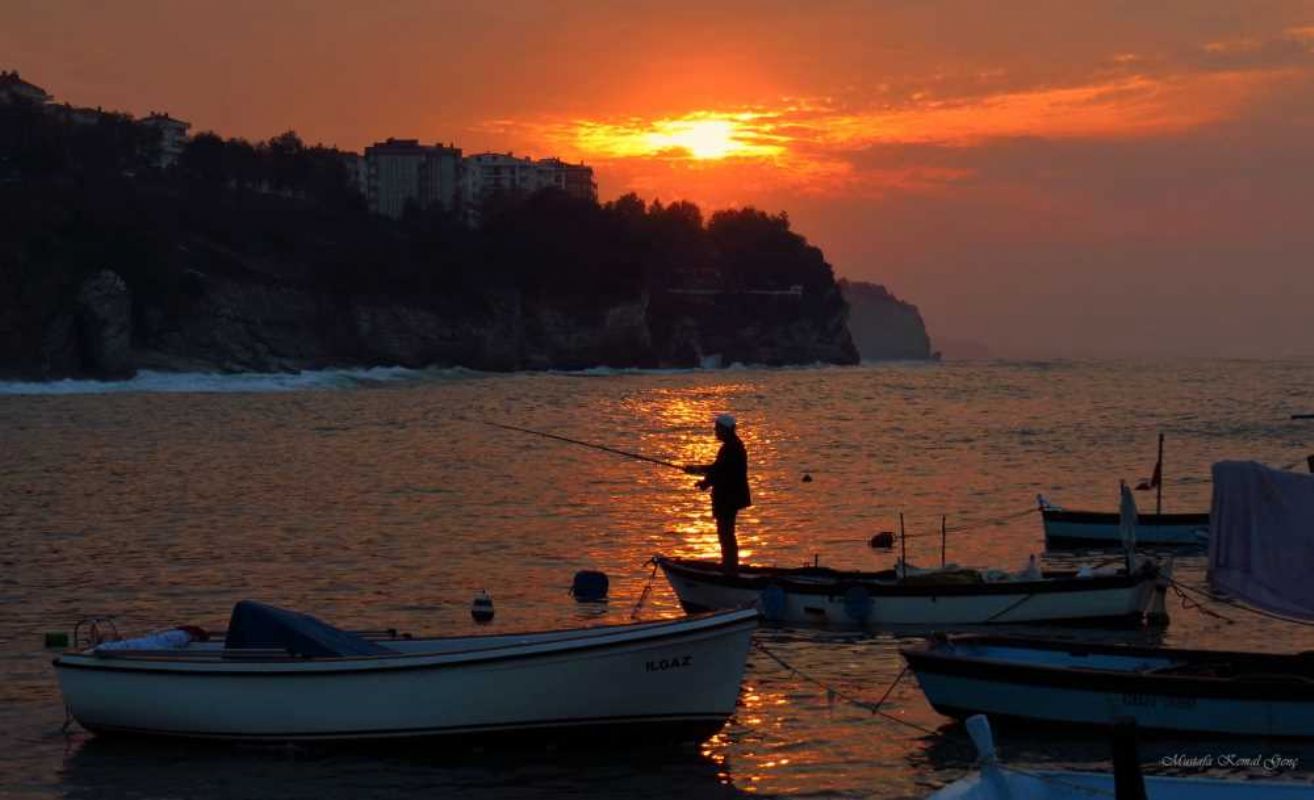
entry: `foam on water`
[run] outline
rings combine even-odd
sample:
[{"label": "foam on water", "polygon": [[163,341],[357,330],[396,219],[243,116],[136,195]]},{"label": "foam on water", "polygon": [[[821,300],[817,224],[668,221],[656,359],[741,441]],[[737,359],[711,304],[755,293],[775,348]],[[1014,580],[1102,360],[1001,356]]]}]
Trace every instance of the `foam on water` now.
[{"label": "foam on water", "polygon": [[130,379],[115,381],[68,379],[53,381],[0,381],[0,395],[75,395],[131,393],[270,393],[360,388],[375,385],[385,385],[475,377],[484,373],[462,368],[445,368],[415,369],[400,367],[371,367],[367,368],[312,370],[282,373],[224,373],[141,371]]}]

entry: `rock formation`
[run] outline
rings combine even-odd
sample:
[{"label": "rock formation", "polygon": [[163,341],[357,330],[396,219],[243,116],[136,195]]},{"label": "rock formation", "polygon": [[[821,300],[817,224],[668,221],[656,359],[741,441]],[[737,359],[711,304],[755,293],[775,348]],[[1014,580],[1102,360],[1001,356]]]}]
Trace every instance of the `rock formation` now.
[{"label": "rock formation", "polygon": [[838,285],[849,305],[848,326],[863,361],[899,359],[923,360],[933,358],[931,342],[923,320],[916,306],[898,299],[884,287],[876,284],[841,280]]}]

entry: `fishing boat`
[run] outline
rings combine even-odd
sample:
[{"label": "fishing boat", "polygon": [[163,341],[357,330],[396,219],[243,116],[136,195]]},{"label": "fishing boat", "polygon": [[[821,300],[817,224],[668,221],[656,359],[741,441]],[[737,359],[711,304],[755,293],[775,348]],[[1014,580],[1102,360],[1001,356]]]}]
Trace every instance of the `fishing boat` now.
[{"label": "fishing boat", "polygon": [[[1108,547],[1120,547],[1119,516],[1116,512],[1100,512],[1063,509],[1050,503],[1042,497],[1038,501],[1043,522],[1046,547],[1052,549]],[[1137,521],[1137,540],[1139,545],[1174,547],[1200,547],[1208,544],[1209,513],[1138,514]]]},{"label": "fishing boat", "polygon": [[968,729],[978,752],[978,771],[937,791],[928,800],[1089,800],[1100,797],[1141,798],[1156,800],[1306,800],[1314,791],[1310,783],[1295,781],[1260,781],[1205,777],[1141,776],[1135,753],[1120,752],[1116,742],[1114,749],[1115,772],[1111,773],[1020,769],[1012,768],[998,760],[990,728],[985,716],[969,719]]},{"label": "fishing boat", "polygon": [[1146,613],[1161,613],[1166,576],[1157,563],[1139,558],[1130,571],[1124,567],[1059,571],[1011,573],[967,569],[919,570],[900,568],[876,572],[843,571],[817,566],[794,568],[740,565],[734,572],[724,572],[719,561],[654,557],[687,612],[697,612],[754,605],[767,620],[789,624],[823,624],[841,626],[932,626],[1102,620],[1140,623]]},{"label": "fishing boat", "polygon": [[1111,727],[1119,718],[1133,718],[1140,729],[1177,734],[1314,738],[1314,652],[1278,655],[974,635],[941,637],[900,650],[931,705],[943,715],[961,719],[980,713],[998,720],[1071,726]]},{"label": "fishing boat", "polygon": [[[1043,496],[1037,496],[1047,547],[1051,549],[1098,547],[1118,547],[1123,544],[1119,513],[1065,509],[1050,502]],[[1139,545],[1181,547],[1197,547],[1208,543],[1209,513],[1162,513],[1162,503],[1164,436],[1159,434],[1158,457],[1151,478],[1143,480],[1136,488],[1140,490],[1154,489],[1156,493],[1156,511],[1152,514],[1138,514],[1135,539]]]},{"label": "fishing boat", "polygon": [[53,661],[68,712],[85,728],[99,734],[139,734],[209,739],[292,741],[351,740],[452,735],[606,731],[610,737],[703,738],[719,729],[735,709],[757,613],[743,610],[665,621],[534,633],[436,638],[368,637],[343,631],[305,615],[246,601],[236,604],[224,640],[209,642],[171,633],[127,642],[114,642],[64,653]]},{"label": "fishing boat", "polygon": [[[1119,716],[1133,717],[1142,728],[1178,733],[1314,738],[1314,652],[1273,654],[1091,644],[1057,640],[1022,640],[993,637],[942,638],[902,651],[933,707],[955,718],[975,713],[1032,721],[1106,726]],[[1208,579],[1211,585],[1265,614],[1293,620],[1314,621],[1314,589],[1307,575],[1314,553],[1314,476],[1275,470],[1253,462],[1221,462],[1213,466],[1213,497]],[[1124,504],[1124,517],[1134,513],[1134,504]]]}]

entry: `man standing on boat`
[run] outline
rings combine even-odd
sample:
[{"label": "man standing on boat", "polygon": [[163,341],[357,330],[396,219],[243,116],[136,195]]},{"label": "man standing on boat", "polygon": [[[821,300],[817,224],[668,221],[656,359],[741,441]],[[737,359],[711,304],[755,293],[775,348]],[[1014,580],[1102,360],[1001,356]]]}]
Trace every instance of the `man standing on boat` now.
[{"label": "man standing on boat", "polygon": [[705,476],[697,485],[697,489],[711,489],[712,512],[715,519],[722,557],[722,569],[731,574],[738,568],[738,549],[735,531],[737,512],[751,505],[747,474],[748,463],[745,446],[736,434],[736,418],[729,414],[721,414],[715,420],[715,436],[722,443],[714,463],[710,465],[691,465],[685,467],[686,473]]}]

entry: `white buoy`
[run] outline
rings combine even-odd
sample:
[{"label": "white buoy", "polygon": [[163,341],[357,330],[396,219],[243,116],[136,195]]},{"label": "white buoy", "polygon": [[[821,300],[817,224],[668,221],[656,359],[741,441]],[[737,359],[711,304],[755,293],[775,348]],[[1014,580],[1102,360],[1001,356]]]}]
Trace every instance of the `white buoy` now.
[{"label": "white buoy", "polygon": [[475,596],[471,605],[471,615],[474,620],[479,623],[486,623],[492,620],[494,615],[494,610],[492,600],[486,589],[481,589]]}]

